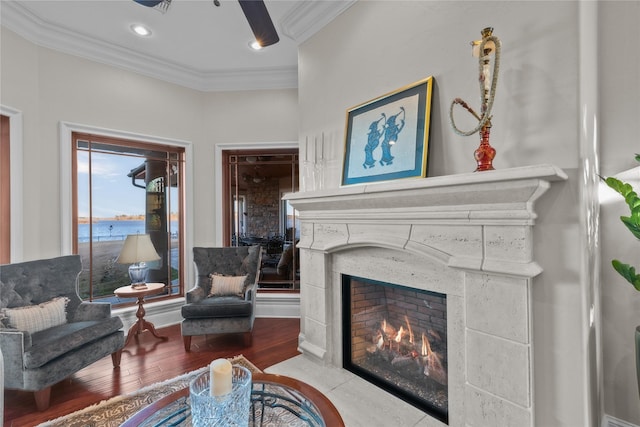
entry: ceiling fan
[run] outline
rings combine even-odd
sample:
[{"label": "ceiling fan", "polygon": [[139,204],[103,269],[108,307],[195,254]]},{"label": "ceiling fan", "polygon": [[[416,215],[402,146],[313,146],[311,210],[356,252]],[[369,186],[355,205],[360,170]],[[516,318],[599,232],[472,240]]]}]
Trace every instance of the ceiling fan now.
[{"label": "ceiling fan", "polygon": [[[258,44],[262,47],[273,45],[279,41],[279,37],[263,0],[238,0],[240,5]],[[135,2],[144,6],[157,9],[164,13],[168,10],[172,0],[134,0]],[[214,6],[220,6],[220,0],[213,0]]]}]

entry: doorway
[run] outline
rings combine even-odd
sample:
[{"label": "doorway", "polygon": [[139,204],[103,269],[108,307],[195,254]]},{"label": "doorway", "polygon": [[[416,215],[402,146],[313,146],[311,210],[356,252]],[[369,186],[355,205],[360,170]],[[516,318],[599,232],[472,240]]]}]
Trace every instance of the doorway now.
[{"label": "doorway", "polygon": [[282,199],[284,194],[299,191],[299,174],[298,149],[273,149],[269,150],[222,150],[223,177],[223,242],[224,246],[260,245],[262,249],[262,261],[259,274],[259,292],[299,291],[299,275],[297,242],[299,238],[299,222],[296,212],[287,201]]}]

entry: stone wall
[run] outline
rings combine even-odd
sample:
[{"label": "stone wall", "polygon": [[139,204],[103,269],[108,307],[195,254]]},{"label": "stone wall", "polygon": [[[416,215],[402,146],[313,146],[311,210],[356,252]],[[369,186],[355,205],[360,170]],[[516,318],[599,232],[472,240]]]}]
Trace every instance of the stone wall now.
[{"label": "stone wall", "polygon": [[256,183],[252,181],[248,182],[247,199],[247,206],[246,211],[247,215],[246,222],[246,234],[249,236],[268,237],[271,235],[279,233],[279,213],[280,197],[279,180],[276,178],[266,178],[263,182]]}]

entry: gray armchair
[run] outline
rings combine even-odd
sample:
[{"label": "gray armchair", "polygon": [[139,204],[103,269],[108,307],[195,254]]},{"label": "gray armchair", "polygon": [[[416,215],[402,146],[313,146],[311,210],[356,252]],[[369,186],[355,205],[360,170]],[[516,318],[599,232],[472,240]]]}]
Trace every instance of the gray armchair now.
[{"label": "gray armchair", "polygon": [[[33,391],[37,408],[41,411],[49,407],[51,386],[107,355],[111,355],[114,367],[119,367],[124,338],[120,317],[112,317],[110,303],[90,303],[82,301],[77,292],[77,280],[82,267],[80,258],[77,254],[49,259],[9,264],[0,266],[0,345],[4,359],[4,388]],[[68,298],[67,306],[55,307],[59,297]]]},{"label": "gray armchair", "polygon": [[[190,352],[192,335],[200,335],[230,333],[245,333],[245,337],[250,344],[251,334],[255,317],[255,306],[258,272],[261,261],[261,251],[260,246],[240,246],[209,248],[199,247],[193,248],[194,263],[196,268],[196,286],[186,293],[186,303],[182,308],[183,321],[181,327],[185,351]],[[227,276],[247,276],[242,291],[239,295],[209,296],[211,292],[211,280],[210,275],[215,273]]]}]

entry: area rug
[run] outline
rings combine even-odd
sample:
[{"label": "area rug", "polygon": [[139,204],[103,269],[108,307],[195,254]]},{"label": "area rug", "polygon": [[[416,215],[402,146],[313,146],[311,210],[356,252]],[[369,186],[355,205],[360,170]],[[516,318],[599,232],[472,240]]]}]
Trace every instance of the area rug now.
[{"label": "area rug", "polygon": [[[206,371],[209,367],[205,367],[199,369],[159,383],[153,384],[128,395],[118,396],[56,419],[41,424],[36,427],[117,427],[140,410],[155,401],[169,394],[187,387],[192,379],[199,374]],[[243,366],[256,373],[261,371],[242,355],[227,359],[233,364]]]}]

